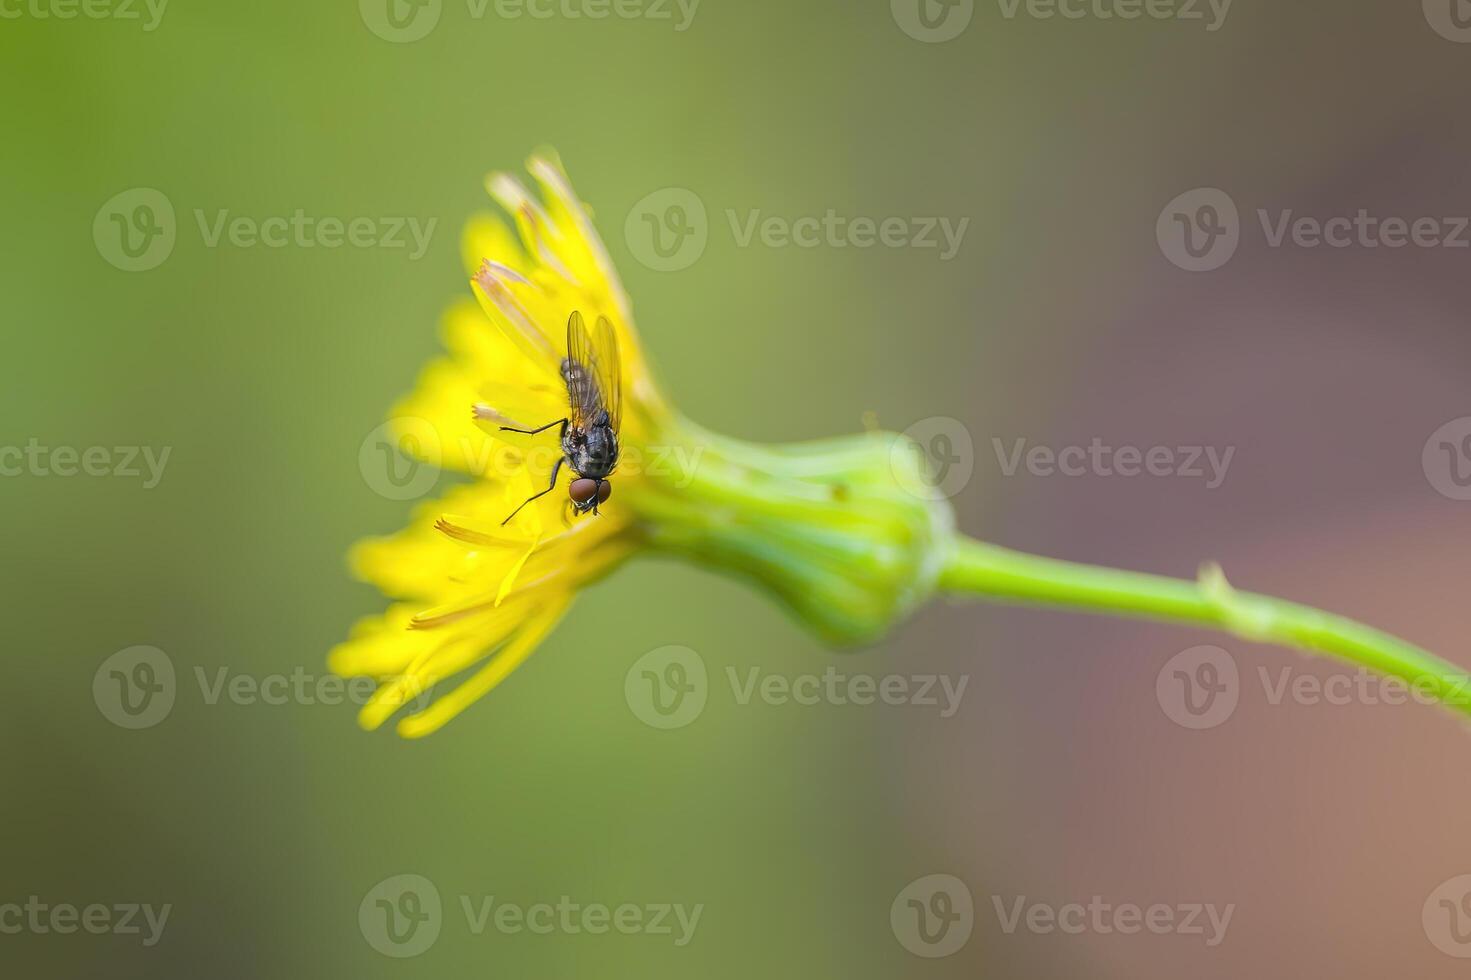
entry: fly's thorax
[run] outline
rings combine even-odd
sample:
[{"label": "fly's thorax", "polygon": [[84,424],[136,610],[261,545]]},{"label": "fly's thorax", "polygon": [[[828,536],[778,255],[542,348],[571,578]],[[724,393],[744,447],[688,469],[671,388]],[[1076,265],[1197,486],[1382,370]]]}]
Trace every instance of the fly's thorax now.
[{"label": "fly's thorax", "polygon": [[585,430],[574,427],[569,429],[564,442],[564,449],[574,469],[580,476],[596,479],[604,478],[612,473],[617,464],[619,453],[617,438],[611,427],[606,424],[598,424]]}]

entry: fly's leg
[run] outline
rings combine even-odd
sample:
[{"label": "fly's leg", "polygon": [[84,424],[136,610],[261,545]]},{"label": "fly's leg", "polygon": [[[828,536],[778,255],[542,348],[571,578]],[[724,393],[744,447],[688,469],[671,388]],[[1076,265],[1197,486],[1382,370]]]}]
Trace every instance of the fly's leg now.
[{"label": "fly's leg", "polygon": [[569,423],[569,419],[565,418],[563,419],[554,421],[536,429],[521,429],[509,426],[500,426],[500,431],[509,431],[524,434],[538,434],[560,424],[562,428],[561,433],[565,437],[566,429]]},{"label": "fly's leg", "polygon": [[[513,511],[500,525],[504,526],[522,509],[533,500],[551,491],[555,487],[560,469],[566,461],[564,457],[558,459],[551,474],[551,479],[547,489],[531,496]],[[569,419],[565,418],[549,423],[536,429],[521,429],[510,426],[500,426],[500,431],[509,431],[524,434],[538,434],[559,425],[561,438],[565,440]]]},{"label": "fly's leg", "polygon": [[501,527],[506,525],[522,509],[532,501],[548,493],[555,488],[559,472],[566,459],[559,458],[553,469],[549,486],[544,490],[531,496],[513,511],[506,519],[501,522]]}]

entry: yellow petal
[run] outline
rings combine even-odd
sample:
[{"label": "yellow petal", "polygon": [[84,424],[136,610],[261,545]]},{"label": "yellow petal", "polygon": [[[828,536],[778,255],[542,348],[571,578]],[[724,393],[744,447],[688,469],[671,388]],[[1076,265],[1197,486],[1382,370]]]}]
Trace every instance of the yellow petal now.
[{"label": "yellow petal", "polygon": [[485,260],[495,261],[510,268],[524,272],[530,264],[515,235],[497,216],[488,212],[483,212],[473,216],[467,224],[461,241],[462,257],[467,274],[473,276]]},{"label": "yellow petal", "polygon": [[505,576],[497,592],[494,604],[498,608],[515,583],[522,570],[542,539],[540,534],[535,539]]},{"label": "yellow petal", "polygon": [[[535,539],[535,532],[527,534],[521,525],[499,526],[508,511],[504,487],[483,482],[454,487],[442,498],[417,506],[411,525],[394,535],[358,541],[349,555],[353,573],[391,595],[441,603],[458,589],[474,589],[479,585],[484,592],[492,592],[522,549]],[[469,547],[437,527],[444,513],[451,512],[474,528],[492,526],[504,536],[505,544],[496,548]]]},{"label": "yellow petal", "polygon": [[410,446],[420,460],[432,465],[479,475],[493,475],[496,464],[497,443],[473,420],[472,409],[479,396],[473,377],[460,363],[442,358],[431,362],[424,368],[413,391],[394,406],[391,416],[401,445]]},{"label": "yellow petal", "polygon": [[472,279],[476,298],[487,317],[531,360],[544,360],[552,366],[561,359],[554,341],[555,332],[550,322],[537,317],[531,310],[542,300],[534,287],[520,284],[496,274],[491,267],[483,265]]},{"label": "yellow petal", "polygon": [[405,704],[431,690],[435,684],[461,670],[504,641],[518,625],[519,617],[507,617],[474,632],[438,642],[435,646],[377,689],[358,714],[358,723],[364,730],[375,730]]},{"label": "yellow petal", "polygon": [[392,606],[385,614],[362,619],[355,626],[349,639],[333,648],[328,655],[329,669],[343,677],[365,676],[380,677],[397,675],[418,657],[443,640],[409,630],[410,618],[423,607],[407,604]]},{"label": "yellow petal", "polygon": [[537,647],[544,638],[557,624],[571,603],[573,597],[569,593],[555,599],[529,619],[505,647],[467,681],[436,700],[425,710],[401,720],[397,727],[397,733],[406,738],[417,738],[433,733],[473,703],[491,691],[516,669]]}]

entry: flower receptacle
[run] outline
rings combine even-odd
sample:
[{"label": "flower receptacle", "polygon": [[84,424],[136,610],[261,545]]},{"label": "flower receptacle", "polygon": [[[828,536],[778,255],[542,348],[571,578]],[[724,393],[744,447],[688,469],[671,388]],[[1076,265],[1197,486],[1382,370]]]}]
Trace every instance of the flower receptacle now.
[{"label": "flower receptacle", "polygon": [[665,426],[664,441],[683,443],[695,466],[676,481],[650,473],[629,500],[652,547],[762,584],[827,642],[846,646],[873,642],[933,595],[953,532],[953,515],[947,501],[931,489],[921,452],[904,436],[882,432],[786,446],[757,445],[716,435],[680,419]]}]

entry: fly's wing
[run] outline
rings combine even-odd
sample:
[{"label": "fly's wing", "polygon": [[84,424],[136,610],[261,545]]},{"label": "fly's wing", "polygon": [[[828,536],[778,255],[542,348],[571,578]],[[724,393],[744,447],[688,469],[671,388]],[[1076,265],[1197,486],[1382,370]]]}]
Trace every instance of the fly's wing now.
[{"label": "fly's wing", "polygon": [[567,357],[562,369],[568,393],[571,423],[573,427],[586,429],[592,427],[607,408],[601,388],[597,368],[597,356],[593,341],[579,312],[574,311],[569,318],[567,329]]},{"label": "fly's wing", "polygon": [[621,360],[616,333],[610,319],[600,315],[593,339],[594,370],[614,433],[620,431],[622,404],[621,375]]}]

